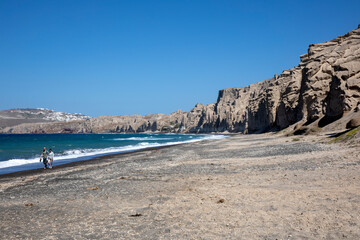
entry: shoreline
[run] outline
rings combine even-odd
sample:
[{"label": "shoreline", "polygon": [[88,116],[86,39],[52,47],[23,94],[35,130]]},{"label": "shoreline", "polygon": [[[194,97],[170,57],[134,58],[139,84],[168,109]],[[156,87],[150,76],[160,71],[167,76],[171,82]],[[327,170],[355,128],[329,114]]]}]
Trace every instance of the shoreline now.
[{"label": "shoreline", "polygon": [[24,177],[35,174],[42,173],[51,172],[55,172],[59,169],[70,168],[78,166],[91,165],[97,164],[100,163],[109,158],[121,157],[130,154],[141,152],[151,151],[157,149],[161,149],[166,148],[173,147],[177,145],[188,144],[192,144],[190,143],[182,143],[180,144],[164,146],[152,147],[126,152],[116,153],[93,157],[87,160],[80,160],[72,162],[56,165],[51,169],[43,169],[43,165],[41,162],[39,163],[40,167],[39,168],[20,171],[8,173],[0,174],[0,184],[2,178],[23,177]]},{"label": "shoreline", "polygon": [[[64,165],[69,166],[73,163],[78,162],[81,164],[87,161],[98,158],[120,154],[135,152],[148,149],[152,149],[183,144],[190,143],[212,139],[211,137],[215,138],[219,136],[228,137],[234,135],[226,134],[189,134],[191,135],[210,136],[210,138],[205,137],[198,139],[190,139],[179,141],[176,139],[172,142],[157,143],[157,142],[148,144],[151,146],[146,146],[141,145],[141,142],[136,145],[130,145],[118,146],[118,148],[126,148],[121,150],[119,149],[115,151],[109,152],[103,151],[113,147],[105,147],[101,149],[97,152],[93,152],[92,155],[75,156],[68,158],[61,158],[62,156],[60,154],[60,159],[55,159],[55,165],[57,168]],[[1,176],[19,172],[36,171],[37,169],[41,170],[42,162],[40,166],[37,159],[33,161],[35,159],[19,159],[22,160],[32,160],[33,162],[1,168],[0,171],[0,180]],[[12,161],[15,159],[4,160],[3,162]],[[27,170],[26,167],[27,165],[29,165]],[[44,135],[43,133],[38,135]],[[146,140],[145,143],[149,143]],[[40,167],[38,169],[37,164]],[[143,132],[139,134],[144,134]],[[65,157],[72,156],[70,155]]]},{"label": "shoreline", "polygon": [[348,147],[344,145],[323,143],[329,140],[326,136],[303,136],[296,140],[294,136],[288,137],[271,134],[260,135],[238,135],[217,140],[210,140],[153,149],[145,149],[135,152],[98,157],[86,163],[74,163],[52,171],[39,170],[0,178],[0,223],[1,239],[67,239],[71,238],[84,239],[263,239],[359,239],[360,235],[358,217],[360,213],[360,145]]}]

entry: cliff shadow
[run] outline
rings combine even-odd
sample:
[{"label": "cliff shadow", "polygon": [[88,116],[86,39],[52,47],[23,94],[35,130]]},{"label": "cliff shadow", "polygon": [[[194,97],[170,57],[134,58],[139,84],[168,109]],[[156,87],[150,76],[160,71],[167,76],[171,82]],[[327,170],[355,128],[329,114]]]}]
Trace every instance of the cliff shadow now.
[{"label": "cliff shadow", "polygon": [[322,117],[317,125],[321,128],[339,119],[343,116],[344,112],[345,104],[345,99],[344,95],[345,95],[344,91],[340,88],[341,83],[341,79],[335,76],[333,76],[332,81],[330,85],[330,90],[327,96],[324,101],[324,105],[326,106],[325,110],[325,114],[323,118]]}]

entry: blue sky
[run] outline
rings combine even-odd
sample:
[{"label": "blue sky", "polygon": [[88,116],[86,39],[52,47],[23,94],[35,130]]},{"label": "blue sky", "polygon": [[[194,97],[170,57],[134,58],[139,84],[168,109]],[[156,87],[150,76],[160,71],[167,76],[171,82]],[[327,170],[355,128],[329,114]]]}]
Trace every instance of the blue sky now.
[{"label": "blue sky", "polygon": [[167,114],[178,110],[188,111],[197,103],[209,104],[216,101],[218,90],[231,87],[240,87],[264,80],[298,64],[300,55],[306,53],[309,44],[327,41],[354,29],[360,24],[360,1],[216,1],[206,0],[153,1],[149,0],[115,1],[106,0],[90,1],[52,1],[0,0],[0,110],[15,108],[32,108],[41,107],[68,112],[79,112],[90,116],[163,113]]}]

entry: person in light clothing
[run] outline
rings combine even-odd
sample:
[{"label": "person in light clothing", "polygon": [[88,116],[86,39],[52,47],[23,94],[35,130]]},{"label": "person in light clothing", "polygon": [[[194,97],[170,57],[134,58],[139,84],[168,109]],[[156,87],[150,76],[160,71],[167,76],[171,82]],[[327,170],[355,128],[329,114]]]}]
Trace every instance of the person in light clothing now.
[{"label": "person in light clothing", "polygon": [[49,163],[49,168],[52,169],[54,156],[54,151],[53,153],[52,149],[49,149],[49,153],[48,157]]}]

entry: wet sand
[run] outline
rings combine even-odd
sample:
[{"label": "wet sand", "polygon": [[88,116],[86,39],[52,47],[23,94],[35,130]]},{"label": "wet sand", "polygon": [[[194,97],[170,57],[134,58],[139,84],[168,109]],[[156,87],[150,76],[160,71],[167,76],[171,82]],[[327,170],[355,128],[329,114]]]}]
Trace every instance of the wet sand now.
[{"label": "wet sand", "polygon": [[297,138],[268,134],[263,135],[236,135],[222,140],[211,140],[162,148],[102,157],[82,163],[76,163],[49,170],[36,170],[0,176],[0,239],[360,239],[360,146],[320,143],[330,141],[323,136],[309,136]]}]

